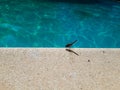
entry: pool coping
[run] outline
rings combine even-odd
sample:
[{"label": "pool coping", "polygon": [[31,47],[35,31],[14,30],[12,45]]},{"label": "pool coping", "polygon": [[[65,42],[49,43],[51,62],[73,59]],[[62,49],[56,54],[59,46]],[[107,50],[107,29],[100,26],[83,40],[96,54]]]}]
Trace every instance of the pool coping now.
[{"label": "pool coping", "polygon": [[120,64],[119,66],[120,60],[120,49],[118,48],[71,48],[71,51],[72,50],[79,54],[79,56],[73,53],[66,51],[65,48],[0,48],[0,90],[119,90],[120,86],[120,77],[119,79],[120,73]]}]

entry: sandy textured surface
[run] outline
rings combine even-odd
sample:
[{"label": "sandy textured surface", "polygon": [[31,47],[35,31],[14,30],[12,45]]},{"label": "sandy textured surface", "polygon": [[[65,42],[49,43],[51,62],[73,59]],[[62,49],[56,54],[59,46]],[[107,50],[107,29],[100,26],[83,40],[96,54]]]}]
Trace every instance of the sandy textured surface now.
[{"label": "sandy textured surface", "polygon": [[120,90],[120,49],[72,49],[80,55],[78,56],[73,53],[69,52],[64,49],[31,49],[27,48],[29,49],[0,49],[0,90]]}]

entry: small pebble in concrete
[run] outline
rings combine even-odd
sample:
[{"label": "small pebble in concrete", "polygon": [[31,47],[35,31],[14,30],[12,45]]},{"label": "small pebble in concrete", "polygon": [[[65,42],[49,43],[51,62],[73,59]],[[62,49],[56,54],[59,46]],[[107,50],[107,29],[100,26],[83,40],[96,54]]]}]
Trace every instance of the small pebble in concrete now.
[{"label": "small pebble in concrete", "polygon": [[90,60],[87,61],[90,62]]},{"label": "small pebble in concrete", "polygon": [[103,55],[105,52],[106,51],[103,51]]}]

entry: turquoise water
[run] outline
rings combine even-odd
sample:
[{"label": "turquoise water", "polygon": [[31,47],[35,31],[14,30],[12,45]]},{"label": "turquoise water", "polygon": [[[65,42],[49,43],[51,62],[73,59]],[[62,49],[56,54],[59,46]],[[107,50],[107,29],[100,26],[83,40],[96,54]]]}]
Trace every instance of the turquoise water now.
[{"label": "turquoise water", "polygon": [[119,48],[120,46],[120,3],[118,2],[113,2],[109,1],[98,3],[80,3],[58,2],[42,2],[35,0],[1,0],[0,3],[0,47],[54,47],[65,47],[65,45],[76,40],[78,40],[74,45],[73,47],[82,48]]}]

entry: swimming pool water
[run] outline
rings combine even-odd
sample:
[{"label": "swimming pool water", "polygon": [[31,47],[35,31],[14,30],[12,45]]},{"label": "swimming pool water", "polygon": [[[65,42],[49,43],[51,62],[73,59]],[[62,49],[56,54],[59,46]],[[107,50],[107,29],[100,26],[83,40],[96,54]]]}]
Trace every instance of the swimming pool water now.
[{"label": "swimming pool water", "polygon": [[120,3],[118,2],[114,2],[108,1],[100,3],[80,3],[58,2],[42,2],[35,0],[1,0],[0,3],[0,47],[54,47],[65,47],[65,45],[76,40],[78,40],[74,45],[73,47],[80,48],[119,48],[120,46]]}]

